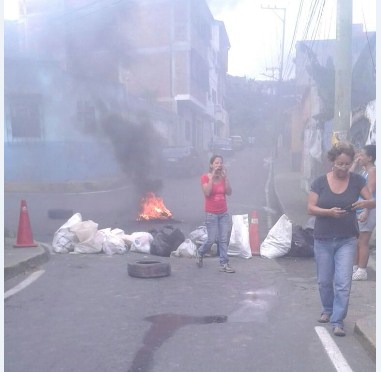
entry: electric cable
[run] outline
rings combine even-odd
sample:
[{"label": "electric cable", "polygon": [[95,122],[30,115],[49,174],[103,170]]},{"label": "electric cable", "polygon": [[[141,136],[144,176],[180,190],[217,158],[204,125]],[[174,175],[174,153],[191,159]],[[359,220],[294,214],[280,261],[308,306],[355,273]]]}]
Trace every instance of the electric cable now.
[{"label": "electric cable", "polygon": [[367,39],[367,43],[371,59],[373,67],[374,74],[376,75],[376,68],[374,60],[372,51],[370,46],[370,42],[369,40],[367,28],[364,12],[363,7],[362,8],[362,12],[364,25],[366,38]]},{"label": "electric cable", "polygon": [[291,65],[290,58],[291,52],[295,43],[296,36],[301,14],[303,8],[304,0],[300,0],[298,12],[297,16],[294,30],[293,35],[291,42],[290,47],[286,60],[286,66],[285,71],[290,71],[285,73],[286,78],[288,78],[290,76],[292,68],[293,67],[289,68],[290,63]]}]

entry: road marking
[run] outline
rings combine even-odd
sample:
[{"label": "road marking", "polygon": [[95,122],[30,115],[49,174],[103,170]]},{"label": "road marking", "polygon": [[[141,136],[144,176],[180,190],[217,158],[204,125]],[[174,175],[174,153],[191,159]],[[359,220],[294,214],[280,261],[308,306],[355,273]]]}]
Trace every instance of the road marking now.
[{"label": "road marking", "polygon": [[116,188],[109,189],[103,190],[86,191],[72,192],[67,192],[64,194],[69,195],[79,195],[96,194],[109,193],[129,189],[132,187],[129,185],[125,185],[127,186],[120,186]]},{"label": "road marking", "polygon": [[33,273],[23,281],[17,285],[13,288],[4,293],[4,299],[6,299],[11,296],[26,288],[29,285],[39,278],[45,271],[44,270],[40,270]]},{"label": "road marking", "polygon": [[338,347],[328,332],[326,328],[317,326],[316,325],[315,329],[324,347],[334,366],[338,372],[353,372],[351,368],[340,351]]}]

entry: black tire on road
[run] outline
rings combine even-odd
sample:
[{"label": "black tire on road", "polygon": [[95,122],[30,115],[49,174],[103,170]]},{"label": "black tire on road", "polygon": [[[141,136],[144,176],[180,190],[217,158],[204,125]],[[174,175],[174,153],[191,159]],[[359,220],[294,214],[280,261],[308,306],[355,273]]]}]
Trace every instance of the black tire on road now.
[{"label": "black tire on road", "polygon": [[66,220],[73,216],[74,213],[73,210],[65,209],[57,208],[59,209],[49,209],[48,212],[48,217],[51,219],[66,219]]},{"label": "black tire on road", "polygon": [[155,260],[139,260],[132,263],[128,263],[128,274],[133,277],[142,278],[152,278],[165,277],[171,275],[171,267],[169,263],[167,263]]}]

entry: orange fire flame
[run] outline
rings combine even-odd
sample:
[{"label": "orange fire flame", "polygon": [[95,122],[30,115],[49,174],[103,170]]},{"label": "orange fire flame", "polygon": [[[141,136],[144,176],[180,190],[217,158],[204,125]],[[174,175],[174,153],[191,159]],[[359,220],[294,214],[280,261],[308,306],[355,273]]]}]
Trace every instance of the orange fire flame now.
[{"label": "orange fire flame", "polygon": [[162,219],[168,219],[172,218],[172,214],[165,206],[162,198],[156,196],[153,192],[148,192],[146,196],[142,198],[141,205],[141,209],[137,219],[139,221],[143,220]]}]

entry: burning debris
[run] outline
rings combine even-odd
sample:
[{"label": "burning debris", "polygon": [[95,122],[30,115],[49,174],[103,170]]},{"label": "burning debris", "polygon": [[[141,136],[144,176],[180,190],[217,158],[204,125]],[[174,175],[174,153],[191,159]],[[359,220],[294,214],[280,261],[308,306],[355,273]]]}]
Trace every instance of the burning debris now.
[{"label": "burning debris", "polygon": [[148,192],[142,199],[140,208],[140,212],[138,216],[137,221],[148,220],[166,220],[172,218],[172,213],[168,210],[164,204],[163,199],[157,196],[152,192]]}]

